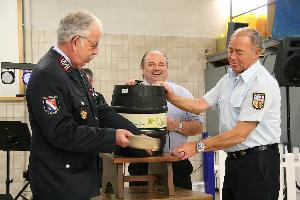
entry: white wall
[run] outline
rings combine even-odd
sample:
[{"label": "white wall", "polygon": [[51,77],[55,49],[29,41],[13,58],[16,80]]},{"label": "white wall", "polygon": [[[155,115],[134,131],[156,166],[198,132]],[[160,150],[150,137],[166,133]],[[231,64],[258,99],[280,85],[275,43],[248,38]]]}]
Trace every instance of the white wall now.
[{"label": "white wall", "polygon": [[225,29],[225,17],[221,9],[230,9],[218,6],[218,0],[88,0],[84,1],[80,0],[32,0],[23,2],[27,3],[31,3],[31,21],[33,29],[39,29],[43,30],[56,29],[58,22],[63,16],[72,11],[83,9],[93,13],[101,19],[106,33],[121,34],[148,35],[173,36],[186,36],[209,37],[215,38],[219,34],[224,33]]},{"label": "white wall", "polygon": [[[18,23],[17,0],[0,0],[0,25],[1,29],[0,34],[0,62],[10,62],[17,63],[19,62],[18,31]],[[12,84],[3,84],[0,79],[0,97],[15,97],[19,92],[19,70],[15,70],[15,82]]]}]

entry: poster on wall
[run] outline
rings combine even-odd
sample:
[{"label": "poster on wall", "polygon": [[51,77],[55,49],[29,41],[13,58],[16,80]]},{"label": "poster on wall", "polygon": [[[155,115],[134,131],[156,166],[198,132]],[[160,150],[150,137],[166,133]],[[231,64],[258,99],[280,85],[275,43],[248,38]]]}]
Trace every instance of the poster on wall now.
[{"label": "poster on wall", "polygon": [[[18,20],[18,0],[1,0],[0,13],[0,21],[1,27],[6,27],[3,29],[1,29],[0,36],[0,62],[8,62],[19,63],[19,48],[18,25],[19,27]],[[17,94],[19,94],[21,89],[20,86],[21,85],[19,76],[20,70],[16,69],[17,70],[11,69],[5,69],[1,68],[0,92],[0,97],[16,97]]]}]

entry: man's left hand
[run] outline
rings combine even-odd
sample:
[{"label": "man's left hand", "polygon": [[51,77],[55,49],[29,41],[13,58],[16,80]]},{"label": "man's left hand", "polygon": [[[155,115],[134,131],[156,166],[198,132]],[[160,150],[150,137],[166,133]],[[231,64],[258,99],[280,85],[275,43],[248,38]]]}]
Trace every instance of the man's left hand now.
[{"label": "man's left hand", "polygon": [[173,119],[169,117],[167,117],[167,130],[171,132],[177,132],[179,127],[179,123],[178,121]]},{"label": "man's left hand", "polygon": [[181,160],[184,160],[196,154],[197,153],[196,148],[196,146],[197,142],[195,141],[191,142],[185,143],[184,144],[179,146],[172,151],[171,153],[174,155],[175,155],[179,156]]}]

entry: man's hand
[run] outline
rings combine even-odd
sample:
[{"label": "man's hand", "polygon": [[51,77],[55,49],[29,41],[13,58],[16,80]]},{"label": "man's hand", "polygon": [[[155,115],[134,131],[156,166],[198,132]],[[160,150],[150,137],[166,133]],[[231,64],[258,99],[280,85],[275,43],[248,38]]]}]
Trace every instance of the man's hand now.
[{"label": "man's hand", "polygon": [[133,79],[126,81],[126,83],[124,84],[129,85],[144,85],[143,81],[134,79]]},{"label": "man's hand", "polygon": [[129,85],[135,85],[136,83],[135,79],[133,79],[126,81],[126,83],[124,84]]},{"label": "man's hand", "polygon": [[197,153],[196,148],[196,146],[197,142],[195,141],[191,142],[189,142],[179,146],[175,149],[172,152],[173,155],[175,155],[179,156],[181,160],[184,160],[196,154]]},{"label": "man's hand", "polygon": [[163,81],[157,81],[151,85],[162,86],[166,89],[165,90],[167,98],[168,100],[172,94],[173,96],[173,92],[171,88],[168,84],[167,82]]},{"label": "man's hand", "polygon": [[177,132],[179,127],[179,121],[177,121],[169,117],[167,117],[167,130],[171,132]]},{"label": "man's hand", "polygon": [[129,131],[124,129],[117,129],[116,132],[116,145],[118,145],[124,148],[125,147],[127,147],[129,143],[129,138],[134,135]]}]

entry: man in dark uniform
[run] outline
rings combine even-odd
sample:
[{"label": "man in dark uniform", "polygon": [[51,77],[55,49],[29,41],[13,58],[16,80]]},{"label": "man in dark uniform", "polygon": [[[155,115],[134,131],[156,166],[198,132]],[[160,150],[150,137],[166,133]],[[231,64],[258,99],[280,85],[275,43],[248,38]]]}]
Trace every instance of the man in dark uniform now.
[{"label": "man in dark uniform", "polygon": [[[41,58],[32,74],[27,90],[27,101],[32,132],[32,139],[29,166],[30,180],[34,199],[49,200],[83,200],[99,195],[99,169],[98,165],[99,157],[98,152],[111,152],[115,150],[115,145],[122,147],[127,147],[132,133],[140,133],[138,129],[127,120],[116,113],[106,105],[102,108],[97,108],[91,87],[86,77],[81,70],[82,66],[91,61],[98,52],[98,45],[102,32],[102,26],[100,20],[90,13],[84,12],[74,12],[61,19],[57,32],[57,46],[53,47]],[[104,127],[118,127],[118,129]]]},{"label": "man in dark uniform", "polygon": [[[111,109],[108,104],[107,104],[105,99],[103,95],[100,93],[94,90],[93,85],[94,85],[93,74],[92,70],[88,68],[83,68],[82,70],[84,73],[87,79],[90,84],[89,87],[90,85],[89,89],[93,98],[94,98],[97,108],[99,111],[100,112],[106,109]],[[100,177],[102,177],[103,171],[103,160],[100,156],[99,161],[99,169]],[[100,188],[102,188],[102,180],[100,180]]]}]

